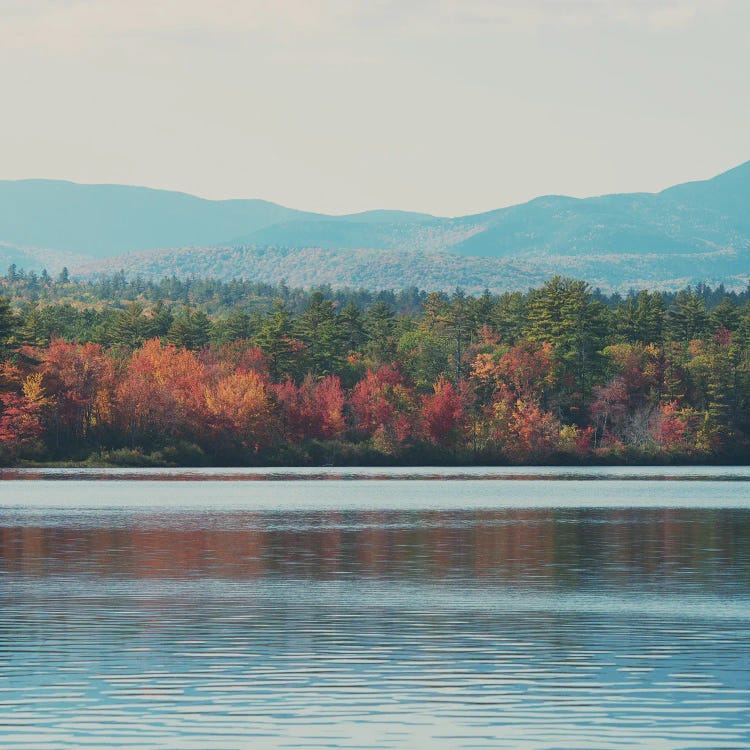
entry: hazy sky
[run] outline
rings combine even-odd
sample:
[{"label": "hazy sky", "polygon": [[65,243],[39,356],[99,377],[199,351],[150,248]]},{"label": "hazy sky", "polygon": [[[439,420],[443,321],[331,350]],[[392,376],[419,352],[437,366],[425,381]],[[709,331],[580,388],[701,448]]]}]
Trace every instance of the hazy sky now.
[{"label": "hazy sky", "polygon": [[182,190],[211,198],[261,197],[299,208],[339,213],[382,206],[451,215],[491,209],[547,193],[585,195],[634,190],[656,190],[680,181],[707,177],[750,159],[750,0],[284,0],[0,0],[0,178],[49,177],[85,182],[118,182]]}]

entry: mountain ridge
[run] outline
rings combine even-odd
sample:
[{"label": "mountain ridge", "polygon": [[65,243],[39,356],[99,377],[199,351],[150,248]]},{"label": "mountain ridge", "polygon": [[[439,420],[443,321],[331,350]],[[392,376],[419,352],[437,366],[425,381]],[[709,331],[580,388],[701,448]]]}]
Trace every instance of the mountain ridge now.
[{"label": "mountain ridge", "polygon": [[[709,179],[681,183],[658,192],[619,193],[583,198],[547,194],[520,204],[466,216],[442,217],[416,212],[382,209],[335,216],[297,210],[259,199],[208,200],[185,193],[119,185],[91,185],[38,179],[0,182],[0,260],[36,269],[46,264],[51,270],[73,260],[76,272],[94,273],[124,266],[135,272],[217,275],[218,249],[237,248],[235,275],[250,277],[259,270],[252,257],[277,252],[279,264],[303,281],[319,283],[319,268],[307,268],[312,253],[325,267],[335,258],[329,282],[343,284],[362,278],[361,267],[369,267],[366,282],[379,287],[398,285],[415,274],[404,267],[416,258],[432,258],[434,264],[450,267],[455,279],[450,286],[463,285],[482,268],[490,288],[498,288],[507,269],[522,269],[524,281],[557,272],[593,273],[606,287],[615,288],[645,280],[652,285],[673,283],[686,263],[699,280],[731,279],[742,285],[750,268],[750,160]],[[426,266],[424,287],[432,278]],[[158,261],[169,256],[172,267]],[[299,267],[292,268],[296,252]],[[446,283],[443,272],[434,275]]]}]

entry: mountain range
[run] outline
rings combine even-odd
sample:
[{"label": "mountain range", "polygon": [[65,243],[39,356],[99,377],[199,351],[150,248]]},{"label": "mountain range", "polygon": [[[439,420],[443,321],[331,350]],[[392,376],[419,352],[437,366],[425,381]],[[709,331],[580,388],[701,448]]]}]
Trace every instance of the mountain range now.
[{"label": "mountain range", "polygon": [[183,193],[119,185],[89,185],[47,180],[0,181],[0,264],[54,272],[66,265],[74,277],[121,270],[149,277],[191,274],[224,278],[240,277],[303,286],[323,284],[394,288],[413,285],[429,289],[503,290],[529,287],[559,272],[585,279],[606,290],[634,287],[673,288],[701,281],[743,288],[750,279],[750,166],[749,162],[707,180],[681,184],[657,193],[628,193],[581,199],[549,195],[522,204],[479,214],[449,218],[417,213],[382,210],[335,216],[299,211],[262,200],[207,200]]}]

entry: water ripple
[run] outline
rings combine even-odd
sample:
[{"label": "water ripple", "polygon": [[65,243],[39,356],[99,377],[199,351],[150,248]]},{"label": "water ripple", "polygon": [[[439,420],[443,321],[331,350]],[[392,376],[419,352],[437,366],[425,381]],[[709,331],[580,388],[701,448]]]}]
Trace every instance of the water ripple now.
[{"label": "water ripple", "polygon": [[[240,510],[217,495],[208,507],[161,513],[143,497],[138,513],[110,506],[48,510],[21,504],[0,510],[0,744],[3,749],[138,748],[233,750],[240,748],[460,748],[540,750],[587,749],[726,750],[750,747],[750,513],[740,508],[541,508],[353,510]],[[687,491],[700,494],[703,484],[694,482]]]}]

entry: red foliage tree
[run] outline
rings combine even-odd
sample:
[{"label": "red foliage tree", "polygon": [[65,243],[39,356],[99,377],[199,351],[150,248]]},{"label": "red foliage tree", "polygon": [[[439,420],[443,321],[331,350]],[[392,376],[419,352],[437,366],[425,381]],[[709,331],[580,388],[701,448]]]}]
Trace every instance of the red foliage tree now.
[{"label": "red foliage tree", "polygon": [[2,414],[0,414],[0,444],[13,454],[21,447],[35,441],[43,435],[44,429],[40,417],[41,410],[39,404],[31,400],[27,396],[15,393],[2,393],[0,397],[0,402],[2,406]]},{"label": "red foliage tree", "polygon": [[420,413],[422,429],[426,438],[433,444],[451,446],[455,444],[464,426],[464,406],[461,394],[451,383],[441,376],[433,385],[433,393],[422,396]]},{"label": "red foliage tree", "polygon": [[394,367],[387,365],[374,372],[369,369],[364,378],[357,383],[351,393],[349,401],[355,429],[368,436],[375,438],[378,445],[387,452],[393,452],[411,436],[414,422],[414,394],[401,375]]},{"label": "red foliage tree", "polygon": [[332,375],[324,378],[315,385],[314,396],[317,403],[320,415],[320,435],[325,438],[339,437],[346,429],[344,414],[346,396],[338,376]]},{"label": "red foliage tree", "polygon": [[550,413],[540,408],[537,404],[529,403],[519,400],[515,405],[510,420],[511,432],[514,439],[511,454],[523,459],[532,458],[545,458],[558,448],[561,428],[560,422]]},{"label": "red foliage tree", "polygon": [[301,441],[306,438],[332,438],[341,435],[345,431],[344,408],[346,398],[338,376],[328,376],[319,381],[309,374],[300,386],[296,386],[293,381],[288,379],[273,388],[279,408],[283,434],[287,440]]}]

